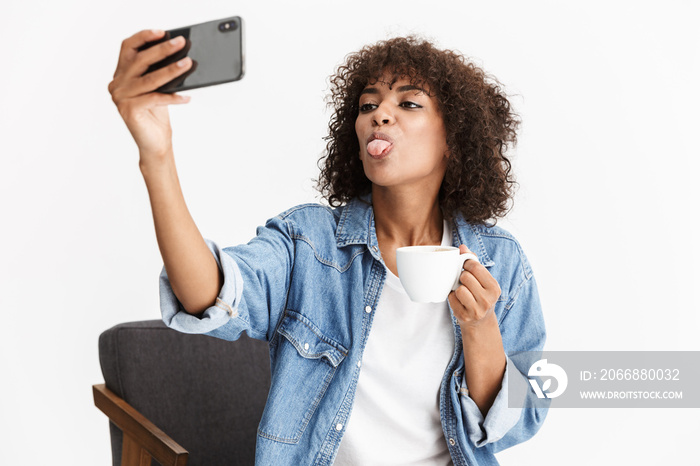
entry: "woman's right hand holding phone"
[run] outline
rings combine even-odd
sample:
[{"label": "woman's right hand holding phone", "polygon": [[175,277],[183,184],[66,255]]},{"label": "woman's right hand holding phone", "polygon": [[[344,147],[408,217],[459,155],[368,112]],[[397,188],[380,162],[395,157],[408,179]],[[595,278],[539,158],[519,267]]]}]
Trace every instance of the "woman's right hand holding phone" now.
[{"label": "woman's right hand holding phone", "polygon": [[126,124],[140,151],[140,165],[142,170],[167,163],[172,156],[172,133],[167,106],[171,104],[182,104],[188,102],[190,98],[176,94],[157,93],[153,91],[189,70],[193,61],[188,57],[165,67],[144,75],[150,65],[156,63],[185,47],[185,40],[181,36],[141,51],[137,49],[148,42],[163,38],[165,31],[144,30],[124,40],[122,44],[117,67],[113,79],[109,84],[108,89],[119,112]]},{"label": "woman's right hand holding phone", "polygon": [[188,70],[193,65],[189,57],[144,75],[150,65],[158,62],[185,47],[185,40],[181,37],[138,51],[144,44],[163,38],[164,31],[144,30],[123,41],[118,64],[112,81],[109,85],[110,94],[140,151],[140,166],[150,198],[157,240],[172,289],[187,312],[198,314],[214,303],[223,282],[223,277],[213,255],[206,244],[188,210],[179,183],[175,167],[172,146],[172,134],[167,105],[185,103],[190,99],[174,94],[152,92]]}]

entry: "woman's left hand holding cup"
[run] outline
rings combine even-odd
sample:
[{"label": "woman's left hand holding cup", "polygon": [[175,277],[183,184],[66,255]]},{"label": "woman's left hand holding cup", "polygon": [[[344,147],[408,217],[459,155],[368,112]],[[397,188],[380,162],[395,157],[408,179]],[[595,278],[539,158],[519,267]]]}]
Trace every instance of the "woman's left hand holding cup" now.
[{"label": "woman's left hand holding cup", "polygon": [[[455,316],[463,330],[467,327],[478,327],[490,320],[495,320],[495,305],[501,293],[500,286],[483,264],[473,260],[465,260],[460,277],[460,286],[449,294],[448,299]],[[460,254],[470,252],[465,245],[460,245]]]}]

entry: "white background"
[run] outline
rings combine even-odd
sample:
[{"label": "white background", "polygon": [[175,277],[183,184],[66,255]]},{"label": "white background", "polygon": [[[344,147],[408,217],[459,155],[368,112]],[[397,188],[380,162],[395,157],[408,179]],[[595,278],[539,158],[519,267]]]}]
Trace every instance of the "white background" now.
[{"label": "white background", "polygon": [[[699,37],[693,2],[453,2],[267,2],[117,1],[2,1],[0,97],[0,448],[3,464],[110,464],[107,418],[92,405],[91,384],[102,382],[97,353],[98,334],[119,322],[159,318],[157,278],[161,268],[146,191],[138,169],[136,148],[107,93],[122,39],[144,28],[172,28],[232,15],[244,16],[247,27],[247,74],[241,82],[188,92],[192,103],[171,109],[175,148],[183,188],[192,213],[204,235],[226,246],[248,241],[263,221],[296,204],[317,200],[313,187],[329,114],[324,105],[328,77],[347,53],[376,40],[415,31],[435,40],[440,47],[459,49],[505,84],[523,123],[514,163],[520,186],[513,212],[500,224],[517,236],[531,260],[538,281],[548,330],[547,350],[698,350],[700,260],[698,214]],[[498,455],[502,465],[697,464],[698,409],[554,409],[535,438]]]}]

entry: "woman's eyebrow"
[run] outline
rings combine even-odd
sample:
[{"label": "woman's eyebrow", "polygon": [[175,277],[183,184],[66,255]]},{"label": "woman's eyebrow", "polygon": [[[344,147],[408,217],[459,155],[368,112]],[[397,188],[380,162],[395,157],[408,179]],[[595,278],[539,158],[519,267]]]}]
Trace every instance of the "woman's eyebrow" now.
[{"label": "woman's eyebrow", "polygon": [[[400,86],[397,90],[397,92],[402,93],[416,90],[421,92],[427,95],[429,95],[427,91],[420,87],[413,85],[406,85]],[[367,94],[379,94],[379,89],[372,87],[367,87],[361,91],[360,95]]]},{"label": "woman's eyebrow", "polygon": [[405,86],[401,86],[396,90],[401,93],[416,90],[428,95],[428,92],[424,89],[420,87],[413,85],[403,85]]}]

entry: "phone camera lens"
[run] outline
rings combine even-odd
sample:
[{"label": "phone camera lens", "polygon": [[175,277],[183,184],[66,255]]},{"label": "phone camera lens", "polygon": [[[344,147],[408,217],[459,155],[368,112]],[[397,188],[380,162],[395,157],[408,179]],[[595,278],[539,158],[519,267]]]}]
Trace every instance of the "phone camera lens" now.
[{"label": "phone camera lens", "polygon": [[236,21],[228,21],[223,23],[219,24],[219,30],[223,32],[227,32],[234,31],[238,28],[238,25]]}]

